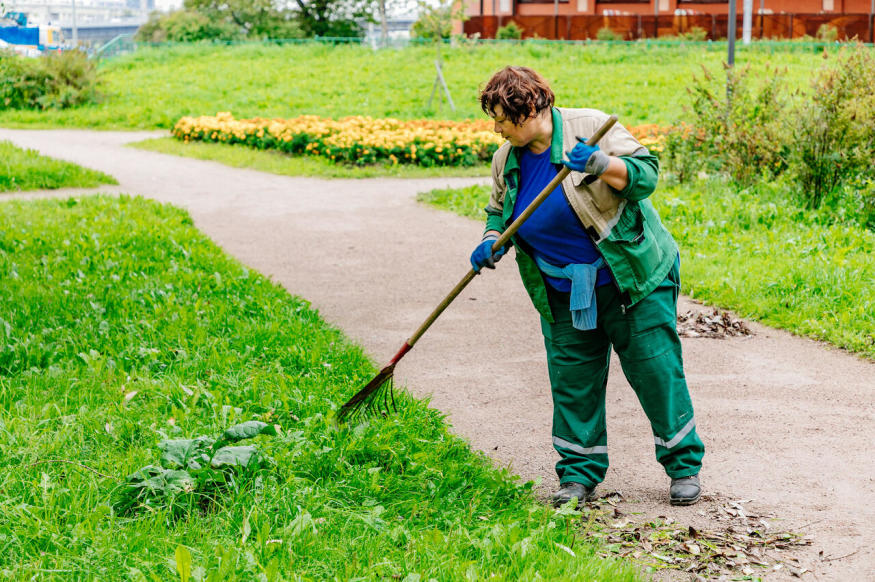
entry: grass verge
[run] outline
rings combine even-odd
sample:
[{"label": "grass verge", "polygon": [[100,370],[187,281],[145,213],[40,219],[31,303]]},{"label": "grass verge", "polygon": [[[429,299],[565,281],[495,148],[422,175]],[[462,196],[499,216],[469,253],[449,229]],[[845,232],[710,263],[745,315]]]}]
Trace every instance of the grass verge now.
[{"label": "grass verge", "polygon": [[[441,47],[442,71],[456,106],[455,112],[428,106],[435,76],[435,47],[429,46],[375,51],[366,46],[241,44],[233,46],[199,44],[153,47],[106,61],[100,66],[104,103],[67,110],[0,111],[0,124],[7,126],[49,127],[60,126],[95,127],[110,129],[141,128],[170,128],[183,115],[211,115],[228,110],[238,117],[292,117],[306,113],[334,118],[352,115],[414,119],[436,117],[454,119],[485,118],[478,101],[478,90],[495,71],[508,64],[531,66],[546,76],[557,96],[559,107],[592,107],[617,114],[626,126],[647,123],[670,124],[683,115],[679,91],[703,65],[718,74],[726,57],[726,43],[649,44],[637,43],[546,44],[541,42],[520,43]],[[811,74],[820,64],[822,51],[762,48],[755,44],[738,52],[737,66],[751,65],[756,75],[766,76],[766,67],[778,59],[787,70],[786,81],[792,88],[807,88]]]},{"label": "grass verge", "polygon": [[490,175],[489,165],[475,167],[433,167],[429,168],[403,164],[393,165],[389,164],[359,167],[334,163],[329,160],[315,156],[291,156],[280,152],[259,150],[238,145],[197,142],[184,143],[172,137],[166,138],[149,139],[127,145],[136,148],[204,160],[216,161],[232,167],[245,168],[287,176],[309,176],[329,178],[368,178],[377,177],[422,178],[458,176],[473,177]]},{"label": "grass verge", "polygon": [[15,146],[7,141],[0,141],[0,192],[51,189],[66,187],[94,187],[104,184],[118,184],[116,180],[108,175],[67,162],[43,156],[34,150],[26,150]]},{"label": "grass verge", "polygon": [[[737,192],[724,182],[714,179],[687,186],[663,186],[652,199],[681,248],[683,292],[703,301],[733,310],[743,316],[802,335],[821,340],[875,359],[875,235],[859,226],[833,223],[828,215],[801,210],[784,198],[779,186],[761,186],[758,190]],[[491,190],[486,186],[473,186],[468,188],[435,190],[421,195],[420,200],[464,216],[481,219]]]},{"label": "grass verge", "polygon": [[[402,395],[398,415],[353,427],[334,426],[334,409],[373,375],[374,369],[361,350],[321,320],[308,304],[231,259],[194,228],[187,214],[173,207],[126,196],[0,203],[0,506],[0,572],[5,579],[198,580],[348,580],[577,579],[630,582],[635,576],[627,564],[595,558],[596,546],[574,542],[573,515],[544,508],[532,499],[530,490],[449,433],[439,413]],[[128,519],[115,514],[110,505],[112,493],[127,474],[157,460],[157,441],[215,433],[249,418],[278,424],[279,436],[259,439],[258,447],[276,462],[270,477],[226,496],[208,513],[193,509],[178,519],[160,506]]]}]

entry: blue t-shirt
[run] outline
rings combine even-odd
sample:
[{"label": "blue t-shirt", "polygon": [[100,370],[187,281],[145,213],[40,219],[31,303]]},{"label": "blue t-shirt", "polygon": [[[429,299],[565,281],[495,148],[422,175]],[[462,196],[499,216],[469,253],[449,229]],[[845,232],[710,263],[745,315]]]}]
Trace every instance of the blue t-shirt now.
[{"label": "blue t-shirt", "polygon": [[[539,257],[548,263],[561,267],[571,264],[585,263],[590,264],[598,260],[601,256],[567,201],[560,184],[519,229],[517,235],[535,258]],[[520,185],[511,220],[517,218],[558,173],[557,167],[550,162],[550,148],[540,154],[535,154],[524,147],[520,160]],[[569,292],[571,288],[571,280],[544,276],[548,283],[558,291]],[[611,283],[612,279],[609,269],[604,267],[599,270],[595,286],[600,286]]]}]

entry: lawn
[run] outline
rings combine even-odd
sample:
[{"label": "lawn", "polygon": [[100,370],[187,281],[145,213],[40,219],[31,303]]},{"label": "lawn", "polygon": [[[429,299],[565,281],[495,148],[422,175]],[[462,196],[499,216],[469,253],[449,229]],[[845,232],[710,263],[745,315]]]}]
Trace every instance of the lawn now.
[{"label": "lawn", "polygon": [[[836,223],[826,210],[820,213],[802,210],[786,199],[786,189],[778,185],[740,191],[717,178],[686,186],[662,184],[651,198],[681,248],[683,292],[701,301],[734,310],[743,316],[802,335],[823,340],[875,360],[875,232],[858,227]],[[488,203],[490,186],[473,186],[468,188],[435,190],[419,196],[422,201],[464,216],[485,220],[483,208]]]},{"label": "lawn", "polygon": [[32,150],[25,150],[5,141],[0,141],[0,192],[54,189],[65,187],[94,187],[104,184],[118,184],[115,179],[103,173],[78,166],[74,164],[43,156]]},{"label": "lawn", "polygon": [[[651,44],[635,43],[551,44],[528,42],[516,44],[486,44],[442,48],[443,71],[457,109],[427,107],[435,76],[436,48],[425,46],[375,51],[362,46],[244,44],[240,45],[182,45],[148,48],[101,63],[104,102],[74,110],[0,111],[0,125],[38,127],[76,126],[108,129],[169,128],[183,115],[211,115],[230,110],[236,117],[291,117],[306,114],[334,117],[366,115],[377,117],[459,119],[483,118],[478,103],[478,88],[498,69],[508,64],[531,66],[543,73],[553,86],[559,106],[593,107],[617,114],[625,125],[668,124],[683,117],[682,96],[692,74],[700,72],[702,64],[717,72],[727,55],[724,43]],[[788,69],[787,81],[794,86],[804,87],[822,57],[798,42],[781,49],[773,44],[738,50],[738,65],[749,64],[761,74],[776,63]]]},{"label": "lawn", "polygon": [[[0,203],[0,507],[0,576],[12,580],[376,580],[549,579],[630,581],[636,578],[629,565],[594,557],[595,551],[567,521],[580,518],[542,506],[531,495],[531,483],[521,484],[449,433],[440,413],[402,394],[397,415],[354,426],[336,426],[335,409],[376,372],[360,349],[323,321],[307,303],[228,257],[193,226],[186,212],[135,197],[100,197]],[[114,497],[128,474],[160,460],[159,441],[218,434],[228,426],[252,419],[278,426],[278,436],[255,438],[261,452],[272,459],[272,467],[257,480],[232,484],[213,502],[175,512],[158,504],[126,515],[113,509]]]}]

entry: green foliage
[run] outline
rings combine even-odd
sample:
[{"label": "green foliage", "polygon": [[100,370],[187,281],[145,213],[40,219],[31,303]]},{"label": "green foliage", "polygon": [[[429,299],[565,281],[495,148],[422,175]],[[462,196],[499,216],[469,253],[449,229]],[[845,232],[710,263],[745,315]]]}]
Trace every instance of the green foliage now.
[{"label": "green foliage", "polygon": [[295,0],[298,10],[298,20],[300,27],[307,36],[354,38],[362,37],[364,33],[361,22],[373,22],[374,0]]},{"label": "green foliage", "polygon": [[801,105],[798,112],[798,134],[805,136],[795,144],[793,162],[801,199],[808,208],[818,208],[825,202],[835,205],[841,204],[841,198],[860,196],[860,215],[865,222],[871,220],[872,214],[866,210],[873,205],[871,184],[875,176],[873,161],[875,157],[875,94],[872,90],[872,81],[875,77],[875,56],[871,50],[861,45],[850,45],[842,49],[837,58],[827,59],[812,80],[812,97]]},{"label": "green foliage", "polygon": [[488,202],[492,186],[474,185],[469,187],[457,188],[436,189],[417,195],[418,200],[469,218],[484,219],[484,209]]},{"label": "green foliage", "polygon": [[185,0],[184,4],[185,10],[202,15],[219,27],[236,31],[238,37],[252,39],[290,39],[304,36],[298,14],[274,0]]},{"label": "green foliage", "polygon": [[522,39],[523,29],[513,21],[512,21],[496,30],[496,39],[517,40]]},{"label": "green foliage", "polygon": [[[750,66],[740,67],[725,67],[725,83],[713,75],[705,67],[701,77],[695,77],[687,92],[692,96],[691,119],[692,130],[670,139],[668,143],[670,169],[678,171],[679,176],[689,177],[693,168],[707,160],[716,163],[716,169],[728,173],[736,183],[747,187],[761,177],[769,178],[778,175],[786,168],[793,130],[787,126],[789,103],[785,89],[785,72],[767,68],[761,82],[754,81]],[[686,144],[678,143],[682,140],[689,140]]]},{"label": "green foliage", "polygon": [[[420,46],[390,51],[374,51],[364,46],[327,46],[315,43],[278,45],[251,43],[231,46],[199,44],[141,47],[136,53],[101,62],[102,89],[108,97],[98,106],[58,111],[0,111],[0,124],[32,127],[171,128],[180,117],[231,111],[238,117],[294,117],[305,113],[335,118],[353,115],[407,119],[434,118],[438,113],[426,106],[434,83],[434,47]],[[702,64],[713,70],[726,55],[720,44],[646,45],[640,43],[567,45],[501,43],[472,46],[442,46],[443,72],[457,109],[451,113],[445,107],[439,116],[454,119],[484,119],[478,100],[478,89],[493,73],[510,62],[533,67],[549,80],[561,107],[586,106],[617,114],[626,126],[648,123],[668,124],[681,117],[683,101],[676,96]],[[810,51],[779,52],[754,45],[742,53],[754,76],[763,76],[766,65],[778,57],[789,70],[785,81],[792,87],[806,87],[821,59]],[[569,72],[568,62],[587,72],[587,83],[579,83],[579,75]]]},{"label": "green foliage", "polygon": [[[652,198],[665,223],[681,247],[683,291],[699,299],[799,334],[826,341],[875,359],[875,288],[872,284],[872,274],[875,270],[875,233],[851,224],[837,224],[832,211],[813,212],[797,208],[787,183],[762,183],[755,188],[738,191],[732,184],[712,179],[685,185],[676,185],[658,190]],[[420,196],[421,200],[466,216],[483,219],[490,192],[489,186],[475,186],[463,189],[436,190]]]},{"label": "green foliage", "polygon": [[701,27],[697,26],[693,26],[687,31],[681,34],[680,36],[682,39],[696,42],[702,42],[707,40],[708,35],[708,31]]},{"label": "green foliage", "polygon": [[451,38],[454,19],[464,20],[466,18],[462,4],[455,0],[440,0],[436,3],[427,2],[421,0],[417,1],[419,14],[418,18],[411,27],[411,37],[429,40],[444,40]]},{"label": "green foliage", "polygon": [[24,150],[7,141],[0,141],[0,192],[46,189],[55,189],[65,187],[93,187],[103,184],[118,184],[115,179],[105,174],[69,163],[40,155],[36,150]]},{"label": "green foliage", "polygon": [[139,28],[135,36],[135,40],[156,43],[168,41],[173,42],[192,42],[206,40],[234,40],[242,37],[242,32],[239,28],[227,22],[212,19],[199,12],[187,10],[178,10],[166,14],[156,12],[151,14],[148,21]]},{"label": "green foliage", "polygon": [[[398,393],[399,414],[353,426],[336,426],[333,412],[376,373],[363,351],[318,317],[308,304],[223,254],[182,210],[126,196],[6,203],[0,205],[0,448],[3,509],[0,514],[3,549],[0,574],[3,579],[198,580],[205,581],[377,579],[581,579],[630,582],[636,577],[628,564],[596,558],[596,547],[575,532],[570,516],[558,515],[532,498],[532,484],[522,484],[450,432],[438,411]],[[210,437],[199,440],[185,435],[215,435],[245,419],[284,427],[279,435],[259,441],[258,453],[276,461],[268,477],[244,487],[229,487],[216,497],[214,512],[185,511],[181,520],[163,501],[124,519],[111,506],[120,477],[151,465],[140,477],[169,493],[186,508],[184,493],[198,486],[189,467],[206,467]],[[246,447],[231,441],[254,431],[232,430],[221,446]],[[221,462],[252,463],[232,449]],[[41,462],[61,458],[92,468],[103,475],[69,464]],[[163,460],[156,463],[154,443],[164,440]],[[557,550],[557,544],[573,548],[574,556]]]},{"label": "green foliage", "polygon": [[609,27],[605,26],[598,30],[596,36],[597,40],[608,41],[616,41],[623,40],[622,35],[614,31]]},{"label": "green foliage", "polygon": [[822,23],[819,27],[816,33],[816,40],[823,42],[836,42],[838,35],[838,31],[836,27],[828,23]]},{"label": "green foliage", "polygon": [[191,439],[172,439],[160,441],[158,448],[162,451],[160,466],[148,465],[128,476],[125,484],[114,493],[113,509],[121,515],[132,515],[146,511],[167,511],[175,518],[193,510],[214,508],[222,496],[260,483],[274,463],[271,459],[261,454],[255,446],[230,446],[235,443],[261,435],[277,436],[275,426],[259,421],[248,421],[226,429],[218,439],[202,436]]},{"label": "green foliage", "polygon": [[89,60],[84,52],[77,50],[65,51],[60,53],[50,52],[37,59],[28,58],[0,50],[0,111],[7,109],[65,109],[96,102],[99,96],[97,89],[98,77],[94,62]]}]

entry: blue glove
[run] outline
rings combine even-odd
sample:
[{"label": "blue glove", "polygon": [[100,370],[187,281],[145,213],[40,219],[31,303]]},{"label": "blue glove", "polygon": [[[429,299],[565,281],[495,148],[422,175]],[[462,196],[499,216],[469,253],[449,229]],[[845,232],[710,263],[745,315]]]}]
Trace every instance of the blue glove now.
[{"label": "blue glove", "polygon": [[475,249],[471,255],[470,260],[472,266],[475,272],[479,273],[483,267],[494,269],[495,265],[506,252],[507,248],[503,247],[493,254],[492,248],[498,237],[492,236],[483,240]]},{"label": "blue glove", "polygon": [[579,143],[573,148],[571,152],[567,152],[568,160],[563,160],[563,164],[570,169],[580,172],[585,172],[599,177],[607,169],[609,162],[609,156],[599,149],[599,145],[590,146],[585,143],[587,139],[578,137]]}]

